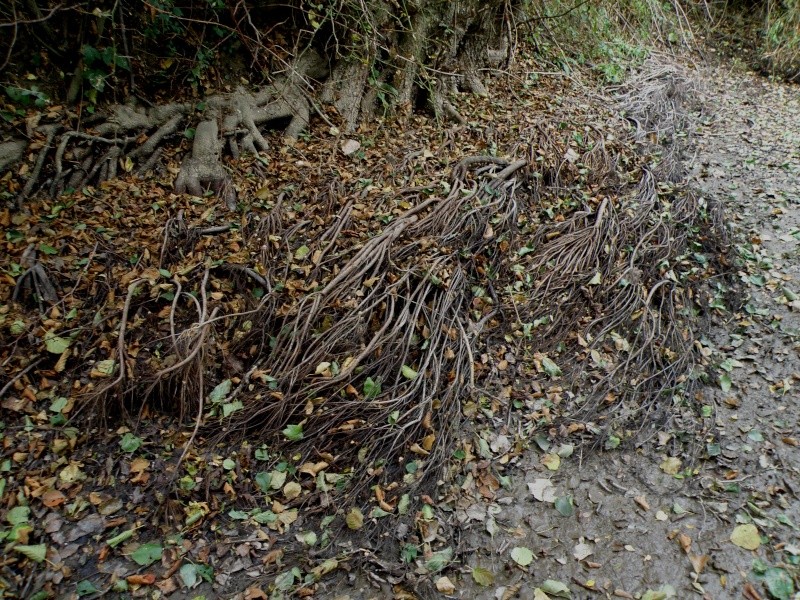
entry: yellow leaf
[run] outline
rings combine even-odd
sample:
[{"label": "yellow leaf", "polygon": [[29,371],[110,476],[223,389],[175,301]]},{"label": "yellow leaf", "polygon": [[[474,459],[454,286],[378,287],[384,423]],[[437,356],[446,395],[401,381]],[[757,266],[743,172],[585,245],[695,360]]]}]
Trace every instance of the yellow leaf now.
[{"label": "yellow leaf", "polygon": [[735,527],[730,537],[731,542],[740,547],[749,550],[755,550],[760,546],[761,542],[760,536],[757,527],[752,524],[744,524]]},{"label": "yellow leaf", "polygon": [[662,471],[670,475],[675,475],[680,471],[681,465],[681,460],[675,457],[668,457],[659,465]]},{"label": "yellow leaf", "polygon": [[360,529],[363,525],[364,518],[362,512],[357,508],[352,508],[346,517],[346,523],[349,529],[356,530]]}]

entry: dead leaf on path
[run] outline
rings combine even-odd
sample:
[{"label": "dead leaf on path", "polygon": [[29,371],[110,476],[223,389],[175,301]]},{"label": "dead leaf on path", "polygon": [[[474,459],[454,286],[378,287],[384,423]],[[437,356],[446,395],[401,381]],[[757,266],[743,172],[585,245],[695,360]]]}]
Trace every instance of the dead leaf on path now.
[{"label": "dead leaf on path", "polygon": [[364,518],[362,512],[357,508],[352,508],[346,517],[346,523],[349,529],[354,530],[358,530],[363,526]]},{"label": "dead leaf on path", "polygon": [[731,542],[740,547],[749,550],[755,550],[760,546],[761,542],[760,536],[757,527],[752,524],[744,524],[735,527],[730,537]]},{"label": "dead leaf on path", "polygon": [[328,467],[330,464],[324,461],[320,461],[315,463],[307,462],[299,467],[298,472],[310,475],[315,476],[321,471]]},{"label": "dead leaf on path", "polygon": [[453,594],[455,591],[455,587],[451,580],[448,577],[444,576],[437,579],[436,583],[436,587],[438,591],[444,594]]},{"label": "dead leaf on path", "polygon": [[359,150],[361,146],[360,142],[352,139],[348,139],[342,142],[341,147],[342,152],[345,156],[349,156],[353,154]]},{"label": "dead leaf on path", "polygon": [[168,595],[176,591],[179,587],[174,577],[169,577],[165,579],[156,583],[155,585],[162,594]]},{"label": "dead leaf on path", "polygon": [[574,547],[573,554],[576,560],[581,561],[585,559],[589,556],[593,554],[593,549],[591,545],[586,543],[581,542]]},{"label": "dead leaf on path", "polygon": [[558,470],[561,464],[561,459],[558,454],[552,453],[542,456],[541,462],[548,470],[553,471]]},{"label": "dead leaf on path", "polygon": [[134,476],[130,478],[130,483],[138,483],[144,485],[149,481],[150,475],[147,471],[150,465],[150,461],[140,457],[138,457],[131,462],[130,471]]},{"label": "dead leaf on path", "polygon": [[680,471],[681,465],[681,460],[675,457],[668,457],[659,465],[662,471],[670,475],[675,475]]},{"label": "dead leaf on path", "polygon": [[132,585],[152,585],[155,581],[155,575],[149,573],[147,574],[136,574],[128,576],[126,579],[127,582]]},{"label": "dead leaf on path", "polygon": [[693,555],[689,554],[689,559],[692,564],[694,572],[699,575],[704,569],[708,562],[710,558],[708,555]]},{"label": "dead leaf on path", "polygon": [[550,479],[536,479],[532,482],[527,484],[530,492],[536,500],[544,502],[554,502],[556,498],[556,490]]}]

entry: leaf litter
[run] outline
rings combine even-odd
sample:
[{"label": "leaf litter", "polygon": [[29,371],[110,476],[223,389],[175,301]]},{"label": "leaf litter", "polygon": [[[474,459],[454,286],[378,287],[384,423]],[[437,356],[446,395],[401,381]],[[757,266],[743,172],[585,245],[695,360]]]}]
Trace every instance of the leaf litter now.
[{"label": "leaf litter", "polygon": [[[273,160],[230,163],[247,205],[232,215],[211,200],[175,195],[166,181],[117,180],[54,200],[32,199],[27,215],[1,215],[9,251],[2,268],[11,275],[34,257],[59,298],[46,308],[14,275],[7,276],[2,316],[5,368],[13,379],[2,405],[21,426],[4,431],[8,451],[0,487],[8,511],[33,507],[6,517],[15,558],[9,586],[88,593],[156,588],[162,593],[203,585],[230,591],[239,575],[256,578],[246,597],[267,597],[262,590],[308,595],[345,563],[370,565],[399,590],[428,585],[448,595],[465,588],[450,565],[474,556],[450,539],[453,525],[479,519],[498,544],[506,527],[511,467],[522,464],[529,446],[543,450],[540,466],[557,476],[571,476],[573,447],[619,445],[653,422],[691,437],[704,403],[696,378],[716,352],[690,319],[691,309],[729,300],[723,287],[728,252],[717,206],[680,182],[675,137],[655,165],[621,134],[627,127],[609,107],[571,102],[572,81],[556,77],[521,92],[527,112],[511,111],[503,99],[465,98],[463,112],[473,124],[440,131],[424,118],[412,117],[401,131],[363,128],[358,145],[321,131],[292,145],[275,144]],[[662,59],[616,95],[634,123],[668,137],[686,125],[675,98],[691,97],[691,77]],[[539,478],[527,492],[574,525],[599,502],[554,491]],[[598,532],[566,550],[591,571],[601,568],[599,544],[638,556],[637,546],[602,540]],[[474,566],[467,571],[476,585],[514,590],[518,584],[499,580],[503,569]],[[522,568],[559,550],[533,543],[515,546],[509,557]],[[353,545],[341,530],[359,531],[366,540],[390,527],[398,529],[389,546]],[[571,597],[568,584],[550,578],[531,589],[534,597]],[[694,477],[692,461],[664,455],[664,477]],[[780,565],[759,575],[775,598],[790,588]],[[757,497],[740,515],[780,528],[779,516],[766,516]],[[100,406],[106,423],[135,416],[136,429],[83,423]],[[561,578],[580,589],[614,589],[590,574]],[[770,316],[756,306],[737,317],[743,329]],[[76,561],[82,547],[98,559],[88,579]],[[720,392],[736,392],[736,369],[722,370]],[[773,396],[791,388],[791,377],[771,378]],[[661,581],[641,597],[670,597]],[[718,485],[736,486],[739,474],[729,468]],[[338,144],[350,162],[324,160]],[[317,544],[335,558],[307,554]],[[695,576],[706,564],[690,555]],[[163,523],[154,538],[146,523]],[[616,494],[621,480],[602,484]],[[483,502],[497,510],[474,511]]]}]

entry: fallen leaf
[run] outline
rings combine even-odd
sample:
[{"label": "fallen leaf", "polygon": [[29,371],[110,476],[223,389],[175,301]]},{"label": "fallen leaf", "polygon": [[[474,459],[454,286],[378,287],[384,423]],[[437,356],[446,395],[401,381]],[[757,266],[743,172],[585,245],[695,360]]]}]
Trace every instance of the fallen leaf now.
[{"label": "fallen leaf", "polygon": [[551,454],[546,454],[542,457],[541,462],[547,469],[551,471],[555,471],[559,469],[561,463],[561,459],[558,454],[550,453]]},{"label": "fallen leaf", "polygon": [[357,508],[352,508],[349,512],[346,517],[346,523],[349,529],[354,530],[360,529],[363,525],[364,518],[362,512]]},{"label": "fallen leaf", "polygon": [[134,574],[126,577],[127,582],[132,585],[152,585],[155,581],[155,575],[151,574]]},{"label": "fallen leaf", "polygon": [[531,564],[533,560],[533,553],[529,548],[525,547],[514,547],[511,552],[511,557],[519,566],[525,567]]},{"label": "fallen leaf", "polygon": [[675,457],[667,457],[659,466],[662,471],[670,475],[675,475],[680,471],[681,465],[681,460]]},{"label": "fallen leaf", "polygon": [[448,547],[445,549],[432,553],[425,563],[425,568],[431,573],[435,573],[441,570],[449,564],[452,558],[453,552],[452,548]]},{"label": "fallen leaf", "polygon": [[485,587],[493,585],[494,581],[494,576],[492,572],[484,568],[478,567],[474,567],[471,572],[473,580],[479,585]]},{"label": "fallen leaf", "polygon": [[556,509],[562,516],[567,517],[574,515],[574,507],[573,500],[572,496],[568,495],[566,496],[559,497],[554,501],[554,505]]},{"label": "fallen leaf", "polygon": [[347,139],[342,142],[341,147],[342,153],[346,156],[350,156],[356,152],[360,149],[361,145],[357,140],[351,139]]},{"label": "fallen leaf", "polygon": [[48,352],[55,354],[61,355],[69,348],[70,342],[69,340],[58,336],[49,331],[44,336],[45,345]]},{"label": "fallen leaf", "polygon": [[550,479],[535,479],[534,481],[527,484],[530,492],[536,500],[546,502],[554,502],[556,498],[556,490]]},{"label": "fallen leaf", "polygon": [[66,499],[63,493],[57,490],[49,489],[41,496],[41,500],[44,505],[50,508],[58,506],[64,503]]},{"label": "fallen leaf", "polygon": [[568,586],[562,582],[548,579],[543,582],[540,587],[545,593],[551,596],[563,598],[571,598],[571,593]]},{"label": "fallen leaf", "polygon": [[752,524],[744,524],[735,527],[730,537],[731,542],[740,547],[749,550],[754,550],[758,548],[761,542],[759,533],[757,527]]},{"label": "fallen leaf", "polygon": [[593,553],[593,547],[589,544],[583,543],[579,543],[574,547],[573,551],[573,555],[577,561],[582,561]]},{"label": "fallen leaf", "polygon": [[542,367],[545,372],[549,377],[554,378],[562,375],[562,371],[554,361],[548,357],[543,357],[541,361]]},{"label": "fallen leaf", "polygon": [[44,544],[40,544],[36,545],[17,545],[13,547],[14,551],[22,554],[31,560],[37,563],[42,563],[45,559],[47,550],[47,546]]},{"label": "fallen leaf", "polygon": [[295,482],[289,482],[284,486],[283,491],[284,496],[287,500],[291,500],[296,498],[300,496],[302,489],[299,483]]},{"label": "fallen leaf", "polygon": [[792,577],[783,569],[775,567],[770,567],[764,574],[764,582],[771,596],[776,600],[792,600],[795,590]]},{"label": "fallen leaf", "polygon": [[180,567],[179,574],[184,586],[190,589],[196,586],[199,581],[197,564],[192,563],[186,563]]},{"label": "fallen leaf", "polygon": [[693,555],[689,554],[689,559],[691,563],[696,574],[701,574],[704,569],[710,558],[708,555]]},{"label": "fallen leaf", "polygon": [[130,556],[132,560],[141,566],[148,566],[161,559],[163,551],[163,547],[158,543],[145,543],[140,546]]},{"label": "fallen leaf", "polygon": [[437,579],[435,584],[438,591],[444,594],[453,594],[456,588],[452,582],[448,577],[444,576]]}]

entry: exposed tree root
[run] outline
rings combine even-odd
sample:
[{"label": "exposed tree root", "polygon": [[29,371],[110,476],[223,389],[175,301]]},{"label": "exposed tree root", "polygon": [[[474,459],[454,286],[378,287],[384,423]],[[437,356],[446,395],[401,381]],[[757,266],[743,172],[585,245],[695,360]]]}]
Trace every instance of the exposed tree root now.
[{"label": "exposed tree root", "polygon": [[537,282],[522,311],[526,320],[539,326],[537,337],[545,346],[579,332],[593,387],[582,399],[577,418],[601,419],[607,432],[631,427],[651,429],[676,415],[675,403],[691,404],[701,361],[695,345],[701,325],[694,313],[702,312],[710,294],[701,278],[695,277],[690,257],[695,252],[705,252],[718,274],[727,272],[725,256],[730,250],[719,205],[712,200],[701,200],[684,184],[675,184],[685,178],[682,156],[690,120],[685,107],[696,101],[695,87],[686,73],[652,62],[621,94],[628,118],[636,124],[636,137],[645,147],[645,155],[660,157],[651,171],[645,168],[635,196],[614,206],[606,197],[593,212],[578,211],[568,220],[541,228],[537,235],[536,252],[528,256],[528,268],[537,274]]},{"label": "exposed tree root", "polygon": [[12,301],[17,302],[25,292],[31,293],[42,310],[42,301],[52,304],[58,301],[58,295],[55,287],[48,276],[44,268],[36,259],[36,249],[34,245],[30,244],[23,253],[20,262],[21,267],[26,268],[25,272],[18,278],[12,296]]},{"label": "exposed tree root", "polygon": [[[86,120],[83,131],[73,131],[53,123],[39,126],[30,134],[38,147],[35,165],[17,197],[18,205],[37,189],[44,188],[54,197],[68,190],[99,184],[116,177],[120,169],[143,174],[154,168],[159,158],[161,146],[184,127],[188,126],[197,107],[190,103],[174,103],[147,109],[130,105],[120,105]],[[175,184],[176,191],[200,195],[209,189],[220,196],[231,210],[236,207],[236,191],[221,161],[224,148],[238,158],[241,144],[246,151],[256,153],[268,147],[260,128],[283,118],[291,119],[284,135],[295,138],[308,125],[311,109],[305,90],[308,78],[324,78],[328,66],[315,52],[309,51],[300,56],[281,79],[253,94],[243,90],[207,98],[202,109],[202,120],[196,128],[191,154],[184,159]],[[0,163],[5,169],[24,157],[23,142],[15,140],[0,146]],[[55,145],[52,170],[45,169]]]}]

